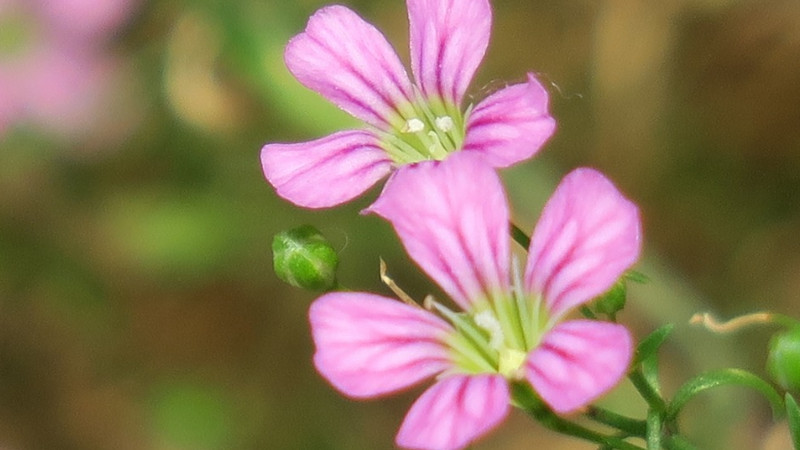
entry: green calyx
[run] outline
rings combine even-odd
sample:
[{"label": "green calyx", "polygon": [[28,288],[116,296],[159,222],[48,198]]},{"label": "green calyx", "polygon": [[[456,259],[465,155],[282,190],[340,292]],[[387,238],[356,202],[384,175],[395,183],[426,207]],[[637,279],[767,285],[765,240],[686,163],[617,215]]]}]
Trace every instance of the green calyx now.
[{"label": "green calyx", "polygon": [[465,124],[468,113],[463,115],[457,106],[436,98],[424,99],[419,95],[416,101],[402,106],[398,108],[398,113],[392,121],[391,129],[379,131],[382,147],[397,165],[405,165],[427,160],[443,160],[448,154],[458,150],[462,147],[465,135]]},{"label": "green calyx", "polygon": [[323,291],[332,289],[337,285],[336,272],[338,264],[338,255],[328,240],[315,228],[309,225],[305,225],[279,233],[273,238],[273,262],[276,275],[284,281],[296,287],[317,291]]}]

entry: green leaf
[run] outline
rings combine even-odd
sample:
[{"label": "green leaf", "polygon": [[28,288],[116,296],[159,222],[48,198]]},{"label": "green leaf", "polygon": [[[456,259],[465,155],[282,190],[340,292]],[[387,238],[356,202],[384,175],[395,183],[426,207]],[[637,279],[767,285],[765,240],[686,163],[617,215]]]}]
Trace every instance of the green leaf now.
[{"label": "green leaf", "polygon": [[738,369],[728,368],[705,373],[686,382],[677,392],[667,410],[666,420],[670,421],[674,419],[686,403],[693,397],[699,393],[711,388],[727,385],[738,385],[751,388],[758,391],[770,402],[775,418],[782,416],[784,407],[781,397],[775,389],[765,381],[752,373]]},{"label": "green leaf", "polygon": [[637,347],[634,356],[632,364],[634,367],[657,352],[661,345],[663,344],[674,329],[674,324],[666,324],[656,330],[641,341]]},{"label": "green leaf", "polygon": [[800,449],[800,409],[791,394],[786,393],[785,398],[785,403],[786,407],[788,424],[794,448],[796,450]]}]

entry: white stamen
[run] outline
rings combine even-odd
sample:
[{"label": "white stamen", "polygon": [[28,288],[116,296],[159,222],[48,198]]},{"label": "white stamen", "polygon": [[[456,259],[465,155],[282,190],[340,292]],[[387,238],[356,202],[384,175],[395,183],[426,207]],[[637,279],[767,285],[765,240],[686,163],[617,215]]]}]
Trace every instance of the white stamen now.
[{"label": "white stamen", "polygon": [[524,292],[522,286],[522,281],[520,267],[520,263],[519,259],[516,255],[512,255],[512,268],[513,290],[514,293],[517,298],[524,298]]},{"label": "white stamen", "polygon": [[500,323],[489,310],[484,310],[474,316],[474,320],[477,325],[485,330],[489,333],[490,340],[489,345],[496,350],[500,350],[504,343],[504,334]]},{"label": "white stamen", "polygon": [[435,118],[435,124],[438,129],[443,132],[448,132],[454,129],[454,124],[453,119],[449,116],[443,116]]},{"label": "white stamen", "polygon": [[409,133],[416,133],[422,131],[425,127],[425,123],[420,120],[416,118],[411,119],[407,120],[406,124],[402,131]]},{"label": "white stamen", "polygon": [[428,146],[428,152],[434,157],[443,152],[446,154],[446,152],[441,144],[439,137],[435,131],[431,130],[432,131],[428,131],[427,136],[434,142]]}]

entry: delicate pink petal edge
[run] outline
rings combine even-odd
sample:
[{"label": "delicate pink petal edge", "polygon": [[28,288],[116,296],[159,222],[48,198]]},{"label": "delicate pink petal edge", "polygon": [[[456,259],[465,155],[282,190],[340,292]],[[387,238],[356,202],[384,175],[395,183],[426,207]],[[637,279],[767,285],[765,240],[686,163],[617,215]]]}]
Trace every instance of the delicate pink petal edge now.
[{"label": "delicate pink petal edge", "polygon": [[383,35],[379,31],[348,8],[336,4],[318,10],[309,20],[305,31],[294,37],[286,46],[285,61],[292,74],[305,86],[319,93],[342,109],[372,125],[383,129],[390,123],[398,105],[409,102],[412,94],[411,83],[405,70],[396,53]]},{"label": "delicate pink petal edge", "polygon": [[320,208],[334,206],[350,200],[361,194],[390,172],[391,162],[373,134],[360,130],[350,130],[338,132],[323,138],[308,142],[287,144],[268,144],[263,147],[261,154],[262,168],[267,179],[273,185],[280,196],[300,206],[311,208]]},{"label": "delicate pink petal edge", "polygon": [[447,323],[426,310],[408,305],[396,300],[365,293],[340,293],[325,294],[311,305],[309,313],[312,335],[316,348],[314,363],[318,371],[335,387],[345,395],[357,398],[373,397],[403,389],[440,372],[450,367],[449,352],[443,341],[452,329]]},{"label": "delicate pink petal edge", "polygon": [[626,373],[633,354],[632,338],[626,328],[617,324],[585,320],[577,320],[560,324],[549,332],[537,348],[530,354],[526,364],[526,377],[539,395],[555,412],[562,414],[569,413],[589,404],[615,386]]},{"label": "delicate pink petal edge", "polygon": [[479,156],[458,152],[443,161],[428,161],[400,168],[387,183],[381,195],[367,211],[378,214],[391,222],[412,259],[452,297],[463,309],[469,309],[474,302],[485,300],[494,293],[508,291],[509,263],[508,213],[504,191],[496,174]]},{"label": "delicate pink petal edge", "polygon": [[635,204],[625,198],[607,178],[593,169],[581,168],[573,171],[564,178],[545,207],[532,237],[525,277],[526,290],[543,294],[552,318],[558,318],[571,309],[603,293],[638,259],[641,243],[641,226],[638,209]]},{"label": "delicate pink petal edge", "polygon": [[457,105],[461,102],[474,74],[481,62],[488,46],[491,29],[492,12],[488,0],[407,0],[410,26],[410,47],[412,70],[424,96],[442,98]]},{"label": "delicate pink petal edge", "polygon": [[421,395],[408,412],[396,438],[397,445],[405,448],[446,450],[462,448],[486,434],[503,421],[508,414],[510,407],[507,381],[501,375],[488,374],[484,375],[453,375],[439,381]]},{"label": "delicate pink petal edge", "polygon": [[493,167],[506,167],[534,156],[552,135],[556,126],[555,120],[548,111],[548,93],[533,75],[529,73],[528,82],[510,86],[494,93],[478,104],[469,116],[466,126],[466,137],[463,150],[482,154]]}]

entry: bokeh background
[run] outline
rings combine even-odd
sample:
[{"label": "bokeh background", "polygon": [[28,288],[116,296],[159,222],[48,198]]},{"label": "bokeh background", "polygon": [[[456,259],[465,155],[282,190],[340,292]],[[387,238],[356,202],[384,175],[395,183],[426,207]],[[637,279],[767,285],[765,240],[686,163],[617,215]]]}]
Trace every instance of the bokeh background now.
[{"label": "bokeh background", "polygon": [[[351,288],[389,294],[378,278],[378,258],[385,259],[396,282],[418,299],[436,289],[405,256],[389,227],[377,218],[357,214],[378,194],[376,190],[344,207],[319,211],[299,210],[277,197],[260,172],[259,153],[263,143],[307,140],[357,123],[293,80],[281,60],[284,44],[324,2],[319,0],[0,0],[0,449],[392,449],[394,432],[419,389],[378,401],[356,402],[341,397],[314,371],[306,312],[315,295],[283,284],[272,274],[271,238],[278,231],[308,222],[319,227],[341,252],[340,280]],[[720,336],[687,324],[692,313],[711,310],[723,318],[762,309],[800,316],[800,2],[793,0],[633,0],[493,1],[494,27],[490,48],[470,91],[475,100],[534,71],[548,87],[559,131],[536,159],[503,172],[517,223],[531,230],[540,208],[560,177],[576,166],[595,166],[609,175],[643,210],[646,246],[639,269],[651,281],[630,287],[629,305],[621,317],[640,338],[667,321],[678,325],[661,355],[666,394],[700,371],[734,365],[764,375],[765,350],[773,327]],[[683,429],[702,449],[789,449],[786,430],[772,425],[767,403],[742,389],[724,388],[701,395],[688,405]],[[593,448],[552,433],[517,413],[475,449]],[[383,30],[407,62],[407,17],[402,0],[342,0]],[[637,416],[645,409],[626,381],[603,403]]]}]

